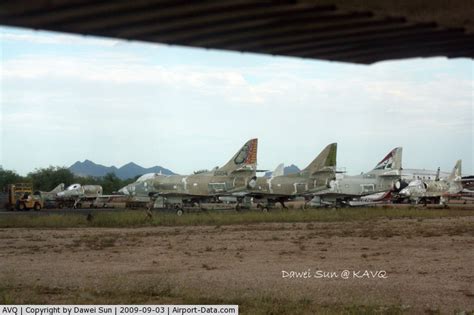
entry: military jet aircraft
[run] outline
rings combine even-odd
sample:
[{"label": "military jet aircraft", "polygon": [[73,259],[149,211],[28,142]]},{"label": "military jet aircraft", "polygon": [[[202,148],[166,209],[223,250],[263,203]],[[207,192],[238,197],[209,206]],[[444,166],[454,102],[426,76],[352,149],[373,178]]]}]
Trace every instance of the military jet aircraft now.
[{"label": "military jet aircraft", "polygon": [[444,205],[446,204],[446,197],[452,194],[457,194],[464,190],[463,189],[461,175],[461,160],[458,160],[449,177],[445,180],[439,178],[439,172],[434,180],[414,180],[410,182],[408,186],[402,189],[399,193],[399,195],[417,203],[425,203],[432,202]]},{"label": "military jet aircraft", "polygon": [[397,147],[391,151],[378,163],[374,169],[366,173],[354,176],[345,176],[330,182],[330,188],[313,194],[318,197],[323,204],[333,204],[337,206],[346,205],[350,205],[350,202],[363,196],[372,195],[381,192],[386,192],[392,190],[398,190],[404,187],[401,180],[402,158],[402,147]]},{"label": "military jet aircraft", "polygon": [[121,193],[132,196],[149,196],[153,198],[156,204],[157,201],[161,202],[161,207],[170,208],[175,208],[181,215],[184,206],[191,206],[206,201],[214,200],[221,196],[235,196],[240,202],[245,196],[245,192],[249,187],[253,187],[256,182],[257,149],[258,139],[251,139],[243,145],[235,155],[222,167],[214,169],[210,171],[200,171],[190,175],[161,175],[157,174],[147,179],[133,183],[119,190]]},{"label": "military jet aircraft", "polygon": [[271,178],[258,177],[254,188],[249,189],[249,196],[252,196],[258,207],[266,211],[278,201],[286,209],[285,202],[300,196],[307,196],[321,190],[328,189],[330,181],[335,179],[337,147],[337,143],[332,143],[325,147],[321,153],[304,169],[295,174],[283,175],[283,165],[279,165],[273,174]]},{"label": "military jet aircraft", "polygon": [[82,206],[82,202],[87,201],[92,202],[96,198],[102,195],[103,190],[101,185],[82,185],[77,183],[69,186],[64,190],[57,193],[56,196],[56,202],[58,207],[61,208],[65,206],[75,208],[79,208]]},{"label": "military jet aircraft", "polygon": [[58,193],[64,191],[65,184],[61,183],[52,190],[48,192],[44,191],[35,191],[34,194],[35,195],[39,196],[43,201],[44,205],[46,208],[53,207],[56,200],[57,196]]}]

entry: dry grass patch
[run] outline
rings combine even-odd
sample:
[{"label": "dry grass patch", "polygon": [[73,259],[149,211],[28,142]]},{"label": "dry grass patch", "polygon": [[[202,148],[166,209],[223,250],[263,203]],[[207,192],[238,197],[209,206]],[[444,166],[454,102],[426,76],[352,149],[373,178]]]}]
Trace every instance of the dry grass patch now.
[{"label": "dry grass patch", "polygon": [[[314,231],[315,227],[313,222],[338,222],[367,221],[385,218],[389,219],[400,218],[414,218],[423,219],[451,217],[474,216],[474,209],[465,210],[443,209],[418,209],[396,208],[348,208],[328,210],[324,209],[312,209],[304,211],[296,210],[287,211],[277,210],[265,214],[255,211],[239,212],[225,212],[216,210],[197,213],[188,213],[180,217],[173,214],[156,211],[151,220],[141,211],[125,211],[94,213],[94,219],[90,222],[86,220],[86,214],[53,214],[43,215],[15,214],[0,216],[0,228],[14,228],[18,227],[33,228],[44,228],[89,227],[129,227],[152,226],[189,226],[212,225],[219,227],[226,225],[234,225],[260,223],[285,223],[308,222],[306,229]],[[177,228],[174,233],[178,234],[182,232]],[[348,236],[352,231],[344,231]]]}]

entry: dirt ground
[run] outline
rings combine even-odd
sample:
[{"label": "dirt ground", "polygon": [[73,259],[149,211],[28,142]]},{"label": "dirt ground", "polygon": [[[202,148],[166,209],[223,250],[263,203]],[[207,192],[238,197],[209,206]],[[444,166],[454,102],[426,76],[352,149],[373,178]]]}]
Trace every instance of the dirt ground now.
[{"label": "dirt ground", "polygon": [[[42,303],[63,304],[86,303],[156,303],[222,303],[243,305],[240,313],[250,313],[261,303],[297,303],[304,311],[304,303],[311,307],[376,305],[386,309],[392,306],[406,313],[449,313],[474,310],[474,216],[434,219],[392,219],[331,223],[268,223],[245,225],[182,227],[37,229],[0,229],[0,290],[4,303]],[[284,271],[309,271],[310,279],[283,277]],[[358,278],[365,270],[374,272],[385,271],[387,277]],[[334,272],[338,278],[318,278],[319,271]],[[349,279],[340,278],[343,270],[351,272]]]}]

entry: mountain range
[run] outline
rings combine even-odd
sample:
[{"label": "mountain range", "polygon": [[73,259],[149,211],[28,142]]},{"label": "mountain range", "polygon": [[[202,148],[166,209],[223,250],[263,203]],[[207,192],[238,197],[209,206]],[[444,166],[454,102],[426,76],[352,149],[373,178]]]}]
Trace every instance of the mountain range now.
[{"label": "mountain range", "polygon": [[148,173],[160,173],[164,175],[171,175],[176,174],[170,170],[160,166],[156,166],[148,168],[145,168],[133,162],[124,165],[119,168],[115,166],[106,166],[99,164],[97,164],[87,159],[82,162],[78,161],[69,167],[69,170],[73,173],[78,176],[87,176],[100,177],[104,176],[109,173],[113,173],[121,179],[126,179],[131,178]]},{"label": "mountain range", "polygon": [[[69,167],[69,170],[74,174],[78,176],[83,176],[102,177],[109,173],[113,173],[121,179],[128,179],[148,173],[160,173],[164,175],[171,175],[175,174],[174,172],[161,166],[156,166],[145,168],[133,162],[128,163],[118,168],[115,166],[106,166],[99,164],[97,164],[87,159],[82,162],[78,161]],[[284,175],[296,173],[301,170],[296,165],[292,164],[292,165],[284,167]],[[271,177],[272,172],[270,171],[265,173],[264,177]]]}]

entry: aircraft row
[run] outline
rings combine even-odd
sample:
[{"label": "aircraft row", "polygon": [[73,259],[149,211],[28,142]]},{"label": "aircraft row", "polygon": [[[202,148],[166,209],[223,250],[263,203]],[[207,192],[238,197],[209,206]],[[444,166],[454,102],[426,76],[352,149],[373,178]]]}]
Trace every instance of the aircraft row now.
[{"label": "aircraft row", "polygon": [[225,165],[209,171],[199,171],[189,175],[164,175],[153,173],[143,175],[134,182],[119,190],[121,194],[132,196],[147,196],[155,200],[160,200],[164,206],[178,209],[216,200],[232,200],[236,202],[236,208],[239,209],[244,199],[252,198],[257,206],[266,210],[278,202],[285,208],[285,202],[299,197],[318,205],[359,205],[379,202],[388,198],[409,199],[416,202],[436,201],[443,204],[447,195],[460,193],[463,189],[461,178],[461,160],[457,161],[453,171],[448,174],[429,172],[422,170],[410,170],[404,173],[402,167],[402,148],[398,147],[389,152],[371,171],[354,176],[341,175],[336,169],[337,144],[333,143],[326,146],[316,158],[305,168],[298,173],[283,175],[283,165],[279,165],[270,178],[257,177],[257,159],[258,139],[251,139],[245,143]]}]

